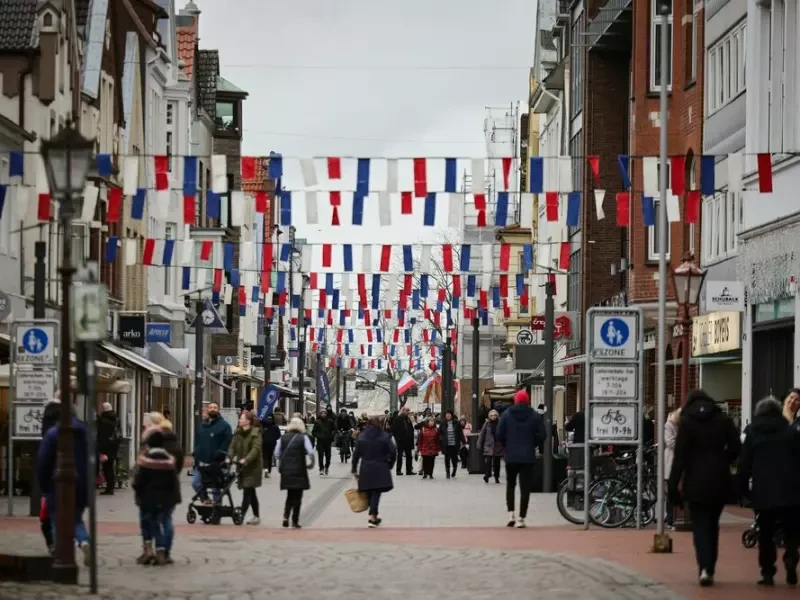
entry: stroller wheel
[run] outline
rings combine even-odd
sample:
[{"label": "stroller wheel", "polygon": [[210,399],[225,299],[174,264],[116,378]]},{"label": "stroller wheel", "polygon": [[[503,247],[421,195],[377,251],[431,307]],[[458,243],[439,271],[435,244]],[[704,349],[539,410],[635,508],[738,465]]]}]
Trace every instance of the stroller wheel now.
[{"label": "stroller wheel", "polygon": [[244,521],[244,516],[240,508],[236,508],[233,510],[232,519],[234,524],[238,526],[242,525]]},{"label": "stroller wheel", "polygon": [[757,544],[757,530],[751,528],[742,533],[742,543],[744,547],[749,549],[754,548]]},{"label": "stroller wheel", "polygon": [[187,512],[186,518],[188,523],[190,524],[194,524],[195,523],[197,518],[197,514],[195,510],[194,509],[190,507],[188,511]]},{"label": "stroller wheel", "polygon": [[209,515],[207,523],[214,525],[218,525],[221,523],[222,515],[220,507],[215,506],[212,510],[210,515]]}]

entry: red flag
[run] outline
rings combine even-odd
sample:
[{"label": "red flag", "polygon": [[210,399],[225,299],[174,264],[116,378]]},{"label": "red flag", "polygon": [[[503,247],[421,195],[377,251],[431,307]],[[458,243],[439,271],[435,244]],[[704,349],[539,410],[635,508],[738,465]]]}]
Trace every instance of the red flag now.
[{"label": "red flag", "polygon": [[155,180],[155,188],[160,191],[168,189],[169,185],[168,176],[169,160],[168,156],[161,155],[157,156],[154,156]]},{"label": "red flag", "polygon": [[442,244],[442,254],[443,270],[447,273],[451,273],[453,268],[452,244]]},{"label": "red flag", "polygon": [[322,264],[323,268],[330,268],[332,263],[332,248],[331,244],[322,244]]},{"label": "red flag", "polygon": [[341,191],[330,191],[329,195],[330,203],[332,207],[336,207],[341,206]]},{"label": "red flag", "polygon": [[453,274],[452,279],[453,284],[452,293],[453,297],[461,297],[461,276],[457,274]]},{"label": "red flag", "polygon": [[557,295],[556,278],[555,274],[549,274],[547,277],[549,283],[552,285],[553,289],[553,295]]},{"label": "red flag", "polygon": [[502,165],[504,186],[504,190],[509,190],[509,185],[510,173],[512,161],[512,157],[502,157]]},{"label": "red flag", "polygon": [[444,288],[439,288],[438,291],[437,301],[442,304],[446,299],[446,289]]},{"label": "red flag", "polygon": [[486,211],[484,210],[479,210],[477,216],[477,227],[481,228],[485,228],[487,226]]},{"label": "red flag", "polygon": [[503,299],[503,312],[504,318],[508,319],[509,318],[511,317],[511,312],[510,307],[507,301]]},{"label": "red flag", "polygon": [[264,214],[268,212],[268,196],[267,192],[257,192],[255,198],[255,208],[256,212],[260,214]]},{"label": "red flag", "polygon": [[243,286],[239,286],[238,291],[238,303],[240,307],[247,305],[247,289]]},{"label": "red flag", "polygon": [[558,192],[549,191],[545,193],[546,205],[546,218],[548,222],[558,222],[558,215],[559,203]]},{"label": "red flag", "polygon": [[[51,195],[47,193],[43,193],[38,195],[38,210],[37,212],[38,220],[43,221],[50,221],[51,205]],[[119,220],[119,208],[117,211],[117,220]]]},{"label": "red flag", "polygon": [[413,161],[414,185],[414,195],[417,197],[423,197],[427,196],[427,179],[426,158],[414,158]]},{"label": "red flag", "polygon": [[184,223],[190,225],[195,225],[195,196],[188,195],[184,195],[183,200]]},{"label": "red flag", "polygon": [[340,226],[340,219],[339,215],[338,208],[337,206],[333,206],[332,211],[332,226]]},{"label": "red flag", "polygon": [[366,295],[366,281],[365,277],[366,277],[365,273],[357,273],[357,286],[359,295],[363,296]]},{"label": "red flag", "polygon": [[673,156],[671,159],[671,167],[670,171],[671,179],[671,189],[673,194],[679,196],[683,195],[686,191],[685,178],[685,156]]},{"label": "red flag", "polygon": [[106,219],[108,223],[115,223],[119,222],[121,214],[123,197],[122,188],[116,187],[112,187],[108,189],[108,200],[107,217]]},{"label": "red flag", "polygon": [[404,282],[403,291],[406,295],[412,294],[413,278],[412,274],[405,274],[404,278]]},{"label": "red flag", "polygon": [[481,308],[487,308],[488,306],[488,294],[487,290],[481,289],[479,295],[479,303]]},{"label": "red flag", "polygon": [[271,271],[273,260],[273,247],[271,242],[266,242],[263,247],[262,260],[262,273],[270,273]]},{"label": "red flag", "polygon": [[510,263],[510,244],[506,243],[502,243],[500,247],[500,259],[499,270],[506,273],[509,269]]},{"label": "red flag", "polygon": [[413,211],[412,192],[401,192],[401,214],[406,215],[412,215]]},{"label": "red flag", "polygon": [[328,175],[329,179],[341,179],[341,163],[340,158],[336,157],[327,157],[327,163]]},{"label": "red flag", "polygon": [[773,193],[773,187],[771,157],[770,153],[759,153],[757,157],[759,184],[759,191],[762,193]]},{"label": "red flag", "polygon": [[166,173],[156,173],[155,178],[155,186],[156,190],[161,191],[169,189],[168,174]]},{"label": "red flag", "polygon": [[318,305],[320,309],[324,309],[326,306],[327,295],[325,290],[320,288],[319,293],[319,305]]},{"label": "red flag", "polygon": [[142,263],[145,265],[152,265],[153,258],[155,247],[155,239],[151,238],[147,238],[144,243],[144,247]]},{"label": "red flag", "polygon": [[697,223],[699,219],[700,206],[701,192],[698,190],[690,190],[686,197],[686,213],[685,218],[687,223]]},{"label": "red flag", "polygon": [[309,275],[309,285],[310,289],[317,289],[317,281],[318,277],[316,272],[311,272]]},{"label": "red flag", "polygon": [[396,344],[399,342],[399,333],[400,333],[399,329],[395,329],[393,333],[393,343]]},{"label": "red flag", "polygon": [[509,283],[507,274],[501,274],[499,277],[500,294],[502,298],[507,298],[509,294]]},{"label": "red flag", "polygon": [[241,176],[243,180],[252,180],[256,178],[256,161],[255,157],[241,157]]},{"label": "red flag", "polygon": [[560,247],[559,268],[562,270],[569,270],[570,262],[570,242],[561,242]]},{"label": "red flag", "polygon": [[223,269],[214,269],[213,282],[213,291],[218,293],[221,291],[222,283]]},{"label": "red flag", "polygon": [[486,195],[482,193],[478,194],[474,194],[473,199],[474,197],[474,206],[477,211],[486,211]]},{"label": "red flag", "polygon": [[594,155],[586,157],[588,161],[593,177],[595,186],[599,187],[600,164],[599,160],[599,156]]},{"label": "red flag", "polygon": [[380,267],[380,271],[388,272],[390,268],[390,263],[392,247],[391,245],[383,245],[381,250]]},{"label": "red flag", "polygon": [[625,227],[629,226],[629,208],[630,197],[628,192],[624,191],[619,191],[616,196],[616,213],[617,225],[621,227]]},{"label": "red flag", "polygon": [[200,256],[201,260],[206,261],[210,259],[212,254],[213,246],[213,241],[209,240],[204,240],[201,244],[201,251]]}]

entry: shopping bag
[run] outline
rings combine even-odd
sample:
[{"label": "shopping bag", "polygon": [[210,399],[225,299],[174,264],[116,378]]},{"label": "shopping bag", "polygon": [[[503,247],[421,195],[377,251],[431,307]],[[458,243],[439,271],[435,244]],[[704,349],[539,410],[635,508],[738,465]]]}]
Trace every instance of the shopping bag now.
[{"label": "shopping bag", "polygon": [[345,496],[352,512],[357,513],[365,512],[368,508],[368,496],[366,492],[361,492],[356,489],[349,489],[345,492]]}]

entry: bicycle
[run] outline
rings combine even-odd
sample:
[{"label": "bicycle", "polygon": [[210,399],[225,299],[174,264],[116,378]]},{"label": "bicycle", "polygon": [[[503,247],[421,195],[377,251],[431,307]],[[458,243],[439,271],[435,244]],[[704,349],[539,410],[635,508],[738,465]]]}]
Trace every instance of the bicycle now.
[{"label": "bicycle", "polygon": [[[624,467],[615,475],[603,477],[594,482],[589,490],[590,502],[589,518],[592,523],[604,528],[617,528],[625,526],[635,517],[637,509],[637,466],[635,462]],[[641,508],[642,512],[641,519],[642,526],[648,525],[655,520],[656,490],[656,481],[651,462],[647,458],[652,458],[653,450],[649,449],[644,456],[645,466],[643,477]]]}]

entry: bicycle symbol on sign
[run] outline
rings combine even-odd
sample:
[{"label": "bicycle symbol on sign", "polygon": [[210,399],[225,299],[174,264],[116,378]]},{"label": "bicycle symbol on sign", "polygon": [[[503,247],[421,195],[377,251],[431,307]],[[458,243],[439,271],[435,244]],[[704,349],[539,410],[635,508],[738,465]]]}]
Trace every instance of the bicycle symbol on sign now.
[{"label": "bicycle symbol on sign", "polygon": [[34,421],[40,423],[42,422],[43,414],[41,409],[35,409],[31,408],[23,417],[24,424],[30,424]]},{"label": "bicycle symbol on sign", "polygon": [[627,418],[621,413],[619,409],[609,409],[606,414],[602,415],[601,420],[602,424],[607,425],[611,424],[613,421],[619,425],[623,425],[627,422]]}]

